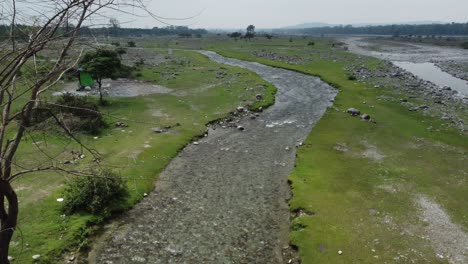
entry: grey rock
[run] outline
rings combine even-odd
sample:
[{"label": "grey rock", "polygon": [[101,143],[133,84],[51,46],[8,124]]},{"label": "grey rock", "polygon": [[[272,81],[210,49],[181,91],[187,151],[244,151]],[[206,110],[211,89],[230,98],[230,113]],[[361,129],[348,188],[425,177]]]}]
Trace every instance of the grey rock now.
[{"label": "grey rock", "polygon": [[349,108],[347,111],[347,113],[351,114],[352,116],[356,116],[360,115],[361,112],[357,109],[355,108]]}]

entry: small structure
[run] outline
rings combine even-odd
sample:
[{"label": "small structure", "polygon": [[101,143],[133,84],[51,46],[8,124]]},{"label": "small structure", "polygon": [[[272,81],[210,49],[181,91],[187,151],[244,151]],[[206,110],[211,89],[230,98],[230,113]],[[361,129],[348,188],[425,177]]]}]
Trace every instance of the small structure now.
[{"label": "small structure", "polygon": [[81,91],[85,90],[85,87],[93,87],[95,83],[95,82],[90,73],[86,72],[83,68],[79,68],[76,70],[78,77],[79,83],[79,87],[77,90],[77,91]]}]

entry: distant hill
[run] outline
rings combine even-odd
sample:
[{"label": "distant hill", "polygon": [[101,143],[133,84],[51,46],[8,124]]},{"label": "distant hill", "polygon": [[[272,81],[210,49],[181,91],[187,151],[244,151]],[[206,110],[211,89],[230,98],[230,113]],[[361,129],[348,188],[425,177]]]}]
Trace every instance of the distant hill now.
[{"label": "distant hill", "polygon": [[338,26],[334,24],[323,23],[317,22],[312,22],[310,23],[305,23],[297,25],[282,27],[285,29],[295,29],[312,28],[316,28],[329,27]]}]

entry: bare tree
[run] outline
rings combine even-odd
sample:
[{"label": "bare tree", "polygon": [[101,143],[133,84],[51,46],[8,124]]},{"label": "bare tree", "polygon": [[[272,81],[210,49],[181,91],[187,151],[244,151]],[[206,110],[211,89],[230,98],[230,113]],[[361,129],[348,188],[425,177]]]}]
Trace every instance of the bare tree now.
[{"label": "bare tree", "polygon": [[[80,39],[79,32],[82,27],[105,25],[109,19],[108,12],[122,12],[130,15],[138,9],[163,24],[169,24],[163,20],[186,20],[192,18],[165,18],[152,13],[141,0],[39,0],[35,1],[21,0],[6,0],[1,2],[0,19],[9,21],[10,27],[9,39],[0,43],[0,200],[0,264],[9,263],[8,256],[11,239],[17,227],[19,208],[18,197],[12,185],[14,180],[28,173],[53,171],[70,173],[81,176],[89,176],[93,174],[77,171],[70,171],[53,163],[30,167],[21,166],[15,162],[18,155],[19,146],[31,129],[31,124],[34,114],[39,110],[49,110],[41,104],[41,95],[55,85],[64,75],[68,71],[77,64],[83,51],[77,43]],[[66,134],[94,156],[97,152],[84,146],[79,141],[61,120],[50,111],[53,118]],[[52,66],[39,72],[36,57],[42,52],[46,52],[48,57],[54,62]],[[25,77],[23,73],[28,68],[33,68],[34,76]],[[118,20],[110,20],[114,30],[118,28]],[[25,97],[29,98],[26,103],[21,99]],[[3,8],[4,3],[8,4],[8,8]]]},{"label": "bare tree", "polygon": [[[53,166],[29,168],[18,167],[14,160],[23,139],[30,128],[33,114],[39,107],[40,96],[60,80],[64,74],[77,62],[78,58],[72,59],[69,55],[79,36],[80,29],[92,15],[98,14],[103,8],[111,8],[117,4],[115,0],[44,0],[27,3],[13,0],[8,14],[2,14],[2,17],[11,17],[11,32],[9,41],[13,44],[8,46],[8,41],[0,44],[0,105],[1,109],[0,118],[0,220],[1,224],[0,237],[0,264],[9,263],[8,256],[10,243],[17,226],[19,207],[17,195],[11,184],[14,179],[31,172],[46,171],[64,171],[63,168]],[[52,49],[56,55],[55,62],[46,72],[36,73],[35,78],[22,78],[22,71],[30,65],[36,68],[36,55],[47,49]],[[18,108],[19,98],[26,96],[30,99]],[[23,28],[16,27],[21,15],[23,18]],[[21,4],[28,8],[18,13]],[[57,119],[55,120],[66,130],[65,126]],[[70,21],[74,24],[73,28],[68,27]],[[31,22],[33,16],[38,18]],[[24,30],[25,26],[28,30]]]}]

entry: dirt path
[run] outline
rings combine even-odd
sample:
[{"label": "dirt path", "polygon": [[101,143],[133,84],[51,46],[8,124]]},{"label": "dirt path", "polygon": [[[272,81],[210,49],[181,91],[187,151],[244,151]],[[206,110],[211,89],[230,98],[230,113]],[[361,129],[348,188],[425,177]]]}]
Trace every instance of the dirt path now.
[{"label": "dirt path", "polygon": [[240,123],[246,130],[217,128],[197,144],[189,145],[173,160],[157,181],[154,192],[110,227],[91,253],[90,263],[286,263],[282,255],[283,248],[288,246],[289,224],[289,212],[287,203],[290,193],[286,178],[294,167],[295,147],[307,137],[315,123],[320,119],[336,94],[336,90],[315,77],[254,63],[225,58],[211,52],[202,52],[214,61],[246,68],[255,72],[278,88],[276,103],[255,119],[243,118]]}]

